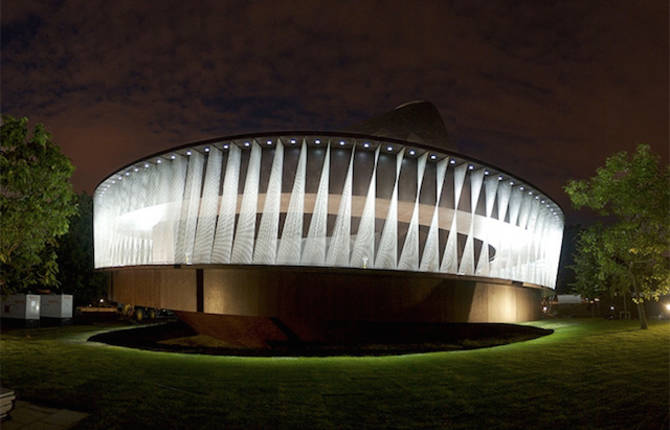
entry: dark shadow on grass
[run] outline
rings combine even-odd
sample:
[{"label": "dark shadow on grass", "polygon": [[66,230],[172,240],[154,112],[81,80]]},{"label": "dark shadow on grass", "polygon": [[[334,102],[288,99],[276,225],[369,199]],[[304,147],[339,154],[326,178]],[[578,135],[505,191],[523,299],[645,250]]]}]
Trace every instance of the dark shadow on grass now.
[{"label": "dark shadow on grass", "polygon": [[334,334],[332,342],[301,342],[295,339],[287,342],[269,342],[266,348],[249,348],[231,347],[216,339],[198,334],[187,325],[179,321],[173,321],[167,323],[124,330],[116,330],[94,335],[87,340],[113,345],[154,351],[219,355],[271,357],[338,356],[378,356],[485,348],[533,339],[553,333],[553,330],[524,325],[496,323],[382,323],[360,322],[330,322],[330,331]]}]

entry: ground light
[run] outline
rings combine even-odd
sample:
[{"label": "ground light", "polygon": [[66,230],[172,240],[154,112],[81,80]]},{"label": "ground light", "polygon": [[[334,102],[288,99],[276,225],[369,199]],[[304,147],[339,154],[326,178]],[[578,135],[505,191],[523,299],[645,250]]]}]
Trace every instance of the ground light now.
[{"label": "ground light", "polygon": [[[26,400],[43,405],[77,409],[90,414],[80,428],[114,429],[187,427],[191,428],[252,427],[362,428],[399,427],[410,429],[419,428],[475,428],[485,426],[492,428],[663,428],[667,413],[667,388],[670,383],[666,365],[670,349],[670,321],[650,321],[649,330],[639,330],[637,321],[593,319],[569,319],[530,323],[555,330],[555,334],[530,341],[485,349],[383,357],[345,357],[281,359],[177,354],[136,350],[86,342],[101,327],[76,325],[62,328],[4,331],[0,335],[0,356],[3,386],[11,387]],[[570,413],[557,413],[557,406]]]}]

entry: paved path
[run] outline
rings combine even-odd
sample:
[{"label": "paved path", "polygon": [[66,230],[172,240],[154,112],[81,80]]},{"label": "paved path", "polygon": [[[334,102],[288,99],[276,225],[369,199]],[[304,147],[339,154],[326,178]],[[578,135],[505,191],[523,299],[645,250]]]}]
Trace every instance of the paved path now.
[{"label": "paved path", "polygon": [[11,419],[1,423],[0,428],[4,430],[64,430],[72,427],[89,414],[63,409],[58,409],[38,406],[25,401],[17,400],[14,409],[10,414]]}]

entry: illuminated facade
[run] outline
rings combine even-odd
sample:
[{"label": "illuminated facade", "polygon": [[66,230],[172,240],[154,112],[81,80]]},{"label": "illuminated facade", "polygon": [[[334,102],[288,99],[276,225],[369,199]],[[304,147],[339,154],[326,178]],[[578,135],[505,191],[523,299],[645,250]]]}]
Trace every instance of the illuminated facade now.
[{"label": "illuminated facade", "polygon": [[[332,280],[334,292],[338,284],[363,282],[361,276],[379,275],[393,280],[404,279],[408,290],[420,279],[439,279],[441,289],[465,279],[549,288],[555,287],[563,230],[563,212],[547,195],[521,179],[492,166],[435,145],[370,134],[318,132],[311,131],[238,136],[195,143],[140,160],[108,176],[96,189],[94,200],[95,267],[111,269],[116,277],[116,300],[181,310],[225,314],[272,316],[284,312],[280,306],[231,307],[233,302],[260,300],[256,298],[237,299],[243,281],[223,280],[234,270],[261,270],[265,273],[320,273],[323,277],[339,273],[341,281]],[[189,269],[200,270],[198,304],[181,305],[183,301],[165,299],[174,293],[140,293],[140,289],[167,288],[166,280]],[[272,276],[250,282],[272,295]],[[296,285],[307,281],[286,278],[280,282],[296,296]],[[517,320],[531,317],[506,313],[504,317],[486,316],[483,320]],[[294,303],[285,313],[301,313],[300,305]],[[232,283],[241,284],[235,294],[227,290]],[[350,318],[369,318],[367,309]],[[489,315],[500,315],[488,301]]]},{"label": "illuminated facade", "polygon": [[95,262],[96,268],[164,264],[236,264],[341,267],[451,273],[501,278],[554,287],[562,238],[563,220],[561,210],[548,197],[517,178],[467,158],[373,137],[316,134],[252,136],[185,147],[140,161],[108,177],[95,192]]}]

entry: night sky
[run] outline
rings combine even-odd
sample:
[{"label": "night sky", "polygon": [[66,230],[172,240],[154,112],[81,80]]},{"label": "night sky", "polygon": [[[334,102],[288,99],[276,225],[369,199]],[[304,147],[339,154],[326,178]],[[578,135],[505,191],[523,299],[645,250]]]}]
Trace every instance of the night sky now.
[{"label": "night sky", "polygon": [[298,129],[340,130],[412,99],[433,101],[443,116],[453,145],[461,152],[513,172],[544,189],[576,219],[561,188],[568,179],[590,176],[609,154],[647,142],[668,161],[668,0],[618,1],[478,1],[392,2],[388,1],[222,2],[159,1],[151,2],[94,0],[41,2],[10,0],[2,1],[2,112],[44,123],[76,168],[73,181],[76,190],[91,192],[98,181],[117,168],[143,156],[193,140],[249,132]]}]

